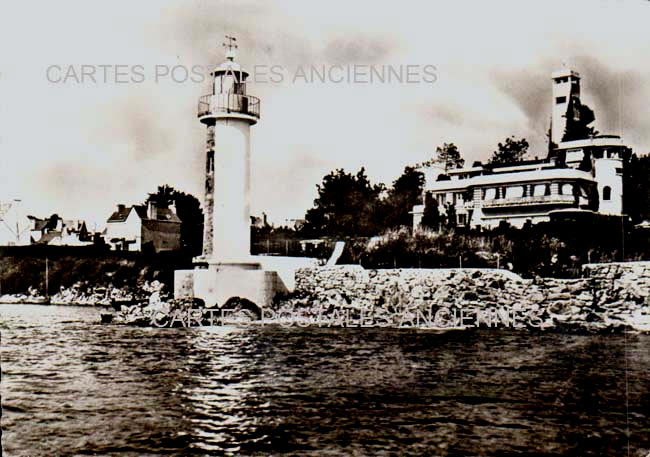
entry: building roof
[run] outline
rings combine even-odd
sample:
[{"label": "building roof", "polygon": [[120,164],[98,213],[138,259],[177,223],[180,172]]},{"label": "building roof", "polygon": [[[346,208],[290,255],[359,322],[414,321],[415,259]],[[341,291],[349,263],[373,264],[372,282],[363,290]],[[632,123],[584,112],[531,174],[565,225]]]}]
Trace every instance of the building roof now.
[{"label": "building roof", "polygon": [[578,72],[569,68],[562,68],[552,72],[552,79],[554,79],[564,77],[573,76],[577,78],[581,78]]},{"label": "building roof", "polygon": [[[132,207],[122,206],[118,207],[118,210],[112,213],[111,215],[107,220],[107,222],[125,222],[128,217],[130,213],[132,208],[136,208],[137,212],[137,205]],[[146,210],[144,215],[146,216]]]},{"label": "building roof", "polygon": [[617,135],[601,135],[592,138],[586,139],[577,140],[565,142],[561,142],[557,148],[561,150],[565,149],[582,148],[592,146],[624,146],[623,140]]},{"label": "building roof", "polygon": [[426,185],[426,190],[434,191],[457,190],[462,190],[474,186],[497,185],[525,182],[529,182],[544,181],[562,179],[584,180],[593,181],[593,178],[590,173],[572,168],[548,168],[535,170],[505,173],[482,175],[460,180],[437,181]]},{"label": "building roof", "polygon": [[249,76],[248,72],[243,69],[240,64],[234,61],[230,60],[226,60],[220,64],[213,70],[212,74],[217,75],[227,73],[233,73],[242,74],[242,80]]},{"label": "building roof", "polygon": [[142,222],[143,227],[151,231],[167,233],[180,233],[180,221],[166,220],[144,219]]},{"label": "building roof", "polygon": [[158,208],[157,211],[157,217],[155,220],[162,221],[166,221],[180,223],[182,222],[175,212],[168,208]]},{"label": "building roof", "polygon": [[[130,207],[121,207],[108,218],[107,222],[110,223],[124,222],[128,217],[132,209],[133,209],[141,220],[149,220],[147,212],[147,207],[144,205],[134,205]],[[157,216],[155,220],[181,223],[181,221],[175,213],[168,208],[157,208]]]}]

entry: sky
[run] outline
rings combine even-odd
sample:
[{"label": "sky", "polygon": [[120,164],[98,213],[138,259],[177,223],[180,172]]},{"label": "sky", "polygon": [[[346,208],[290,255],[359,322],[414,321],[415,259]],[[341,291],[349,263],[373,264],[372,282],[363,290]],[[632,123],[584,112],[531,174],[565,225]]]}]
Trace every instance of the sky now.
[{"label": "sky", "polygon": [[[276,225],[303,216],[316,197],[316,186],[329,171],[340,168],[353,172],[364,166],[371,181],[390,185],[407,166],[430,159],[438,145],[454,141],[468,163],[486,159],[507,136],[525,137],[531,145],[529,157],[544,157],[551,105],[551,72],[567,64],[582,75],[582,100],[596,112],[595,127],[602,133],[620,134],[638,155],[650,152],[650,27],[650,1],[446,1],[414,2],[157,0],[153,1],[118,1],[14,2],[0,18],[0,202],[19,197],[28,213],[42,217],[57,213],[67,219],[87,219],[91,228],[101,229],[117,203],[136,204],[165,183],[203,199],[205,128],[196,118],[197,99],[211,90],[203,69],[215,66],[224,59],[224,34],[235,35],[239,46],[237,60],[257,78],[248,84],[248,93],[261,99],[262,118],[252,129],[251,213],[265,212]],[[353,80],[310,81],[298,75],[312,68],[402,68],[409,65],[417,69],[411,81],[369,82],[365,73]],[[265,72],[273,66],[282,77],[272,81]],[[436,76],[422,82],[425,65]],[[81,76],[81,67],[95,71],[94,78]]]}]

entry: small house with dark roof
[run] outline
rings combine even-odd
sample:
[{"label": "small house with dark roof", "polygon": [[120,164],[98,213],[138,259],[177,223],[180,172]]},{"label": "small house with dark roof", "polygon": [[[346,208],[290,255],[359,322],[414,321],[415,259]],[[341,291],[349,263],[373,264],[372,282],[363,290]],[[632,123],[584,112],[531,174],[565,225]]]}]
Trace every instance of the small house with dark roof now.
[{"label": "small house with dark roof", "polygon": [[141,251],[145,249],[151,249],[157,252],[178,250],[181,246],[181,222],[176,213],[174,205],[166,207],[157,204],[152,200],[146,205],[134,205],[128,207],[122,204],[117,205],[117,210],[108,217],[105,238],[106,242],[115,250]]}]

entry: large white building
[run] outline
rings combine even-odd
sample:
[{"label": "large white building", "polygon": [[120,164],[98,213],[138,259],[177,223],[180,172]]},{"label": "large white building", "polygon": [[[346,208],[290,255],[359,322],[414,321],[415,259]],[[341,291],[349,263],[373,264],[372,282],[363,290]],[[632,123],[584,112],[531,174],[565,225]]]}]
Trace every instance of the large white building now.
[{"label": "large white building", "polygon": [[[448,212],[451,206],[454,210],[458,227],[468,226],[472,228],[494,228],[504,221],[516,227],[521,227],[528,221],[535,223],[551,220],[552,215],[588,213],[619,216],[623,214],[623,162],[631,152],[618,135],[601,135],[574,141],[562,141],[566,127],[568,116],[576,114],[570,110],[571,100],[580,102],[580,75],[574,71],[565,69],[553,73],[553,102],[551,136],[554,148],[546,159],[520,162],[509,165],[482,165],[445,171],[444,166],[431,166],[421,169],[425,176],[424,194],[430,193],[435,199],[441,213]],[[425,208],[423,204],[413,206],[414,228],[420,227]]]}]

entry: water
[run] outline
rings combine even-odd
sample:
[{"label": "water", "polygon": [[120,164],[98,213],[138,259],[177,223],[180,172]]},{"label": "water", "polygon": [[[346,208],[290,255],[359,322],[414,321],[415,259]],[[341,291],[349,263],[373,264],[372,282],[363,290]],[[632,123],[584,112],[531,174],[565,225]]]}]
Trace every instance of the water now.
[{"label": "water", "polygon": [[151,329],[95,325],[99,318],[97,309],[30,305],[0,305],[0,326],[2,341],[2,439],[4,456],[86,456],[340,455],[535,456],[644,456],[650,453],[650,335],[616,335],[602,336],[535,334],[523,331],[491,330],[439,333],[402,329],[285,329],[278,327],[249,328]]}]

